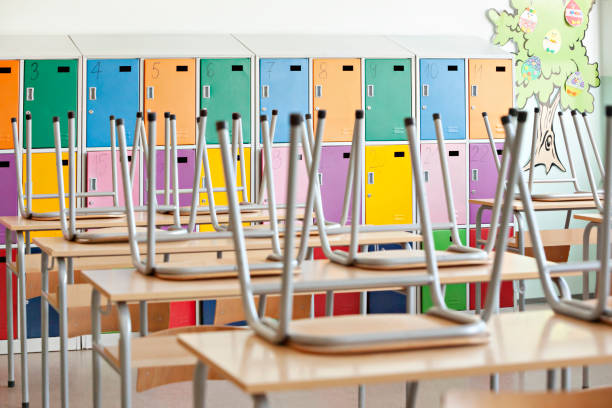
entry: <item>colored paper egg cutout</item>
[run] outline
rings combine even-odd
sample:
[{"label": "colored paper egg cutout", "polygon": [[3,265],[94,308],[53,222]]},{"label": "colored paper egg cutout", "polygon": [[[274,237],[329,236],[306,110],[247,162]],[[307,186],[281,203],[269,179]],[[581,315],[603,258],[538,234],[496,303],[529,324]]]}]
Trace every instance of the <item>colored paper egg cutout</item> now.
[{"label": "colored paper egg cutout", "polygon": [[575,1],[576,0],[570,0],[566,7],[565,12],[565,18],[567,23],[572,27],[576,27],[582,24],[584,18],[583,13],[581,9]]},{"label": "colored paper egg cutout", "polygon": [[526,80],[533,80],[538,79],[541,75],[541,61],[539,57],[534,56],[527,59],[523,64],[521,69],[522,77]]},{"label": "colored paper egg cutout", "polygon": [[580,72],[575,72],[569,76],[566,82],[566,93],[571,96],[578,96],[585,88],[584,81]]},{"label": "colored paper egg cutout", "polygon": [[534,9],[526,8],[521,15],[519,19],[519,25],[522,31],[526,33],[530,33],[534,31],[536,27],[538,22],[538,18]]},{"label": "colored paper egg cutout", "polygon": [[545,36],[543,42],[543,47],[546,52],[550,54],[554,54],[558,53],[560,49],[562,44],[562,40],[561,35],[558,30],[554,29],[548,32]]}]

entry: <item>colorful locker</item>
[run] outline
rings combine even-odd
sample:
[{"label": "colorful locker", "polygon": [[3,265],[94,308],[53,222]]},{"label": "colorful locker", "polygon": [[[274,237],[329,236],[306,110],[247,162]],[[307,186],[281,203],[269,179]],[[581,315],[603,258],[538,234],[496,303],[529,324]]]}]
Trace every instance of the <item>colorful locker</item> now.
[{"label": "colorful locker", "polygon": [[[272,168],[274,180],[275,193],[275,197],[277,204],[285,204],[287,199],[288,177],[289,153],[289,146],[276,146],[272,148]],[[298,175],[297,198],[297,203],[305,203],[306,201],[308,186],[308,173],[302,151],[298,155],[299,160]],[[262,153],[262,165],[265,164],[263,152]],[[264,197],[264,202],[267,202],[267,198]]]},{"label": "colorful locker", "polygon": [[[2,179],[3,198],[0,202],[0,215],[5,216],[18,215],[17,206],[17,183],[15,165],[15,157],[11,152],[6,154],[0,154],[0,179]],[[5,227],[0,226],[0,244],[5,244]]]},{"label": "colorful locker", "polygon": [[164,145],[164,112],[170,112],[176,115],[177,143],[181,145],[195,145],[196,92],[195,59],[145,59],[144,64],[144,106],[145,112],[157,112],[157,145]]},{"label": "colorful locker", "polygon": [[271,58],[260,60],[259,74],[260,78],[260,114],[271,115],[272,109],[277,109],[279,114],[276,124],[274,143],[289,143],[289,114],[294,113],[306,114],[309,110],[309,92],[308,59],[291,59]]},{"label": "colorful locker", "polygon": [[[213,188],[224,187],[225,183],[220,151],[220,148],[209,148],[208,151],[209,164],[212,178],[212,182]],[[251,153],[251,148],[244,148],[246,163],[245,164],[247,185],[247,190],[252,201],[250,185]],[[227,196],[226,192],[214,192],[215,205],[227,205]],[[200,196],[200,205],[208,205],[207,193],[202,193]],[[238,164],[236,177],[238,187],[241,183],[240,164]],[[201,174],[201,184],[203,187],[204,172],[202,169]],[[242,197],[239,192],[239,198],[241,201]],[[243,159],[239,156],[239,160]]]},{"label": "colorful locker", "polygon": [[[445,223],[449,222],[443,182],[442,171],[440,165],[439,153],[437,144],[427,143],[421,145],[421,163],[423,169],[431,220],[435,223]],[[467,201],[466,194],[466,166],[467,166],[465,154],[466,148],[465,144],[445,144],[446,154],[452,189],[456,221],[459,224],[465,224],[467,220],[466,213],[466,205]]]},{"label": "colorful locker", "polygon": [[412,223],[412,171],[409,148],[407,145],[391,146],[366,146],[365,153],[366,182],[365,191],[365,220],[367,224],[377,225],[386,224],[407,224]]},{"label": "colorful locker", "polygon": [[470,139],[488,139],[481,112],[487,112],[494,138],[499,139],[505,138],[504,128],[501,123],[501,117],[507,114],[509,108],[513,106],[513,92],[512,59],[469,59],[469,97]]},{"label": "colorful locker", "polygon": [[242,118],[243,138],[243,143],[250,143],[251,127],[251,58],[220,59],[202,59],[200,63],[200,107],[208,109],[208,115],[206,133],[206,143],[219,144],[215,125],[217,121],[228,121],[231,137],[231,130],[232,113],[236,112],[240,113]]},{"label": "colorful locker", "polygon": [[[87,153],[87,191],[104,191],[108,192],[112,191],[112,172],[111,151],[91,151]],[[87,200],[87,207],[108,207],[113,206],[113,197],[89,197]],[[123,180],[121,173],[120,155],[117,151],[117,174],[119,205],[121,206],[125,205],[124,197]],[[139,203],[140,179],[139,164],[140,160],[137,158],[133,187],[133,199],[135,204]],[[128,151],[128,159],[131,163],[132,158],[131,151]]]},{"label": "colorful locker", "polygon": [[78,60],[25,60],[24,65],[24,89],[23,102],[24,116],[28,113],[32,113],[32,148],[51,148],[55,147],[52,125],[52,117],[57,116],[61,118],[60,125],[62,146],[67,148],[68,140],[67,111],[77,111],[77,106]]},{"label": "colorful locker", "polygon": [[[487,143],[474,143],[470,145],[470,156],[469,160],[470,164],[469,181],[469,198],[472,199],[480,198],[487,199],[494,197],[497,184],[497,178],[498,172],[492,154],[490,145]],[[470,224],[476,224],[476,215],[480,205],[470,204]],[[482,217],[482,223],[486,224],[490,223],[491,211],[484,211]],[[501,158],[503,143],[496,143],[497,155]]]},{"label": "colorful locker", "polygon": [[[192,188],[195,168],[195,150],[191,149],[177,149],[178,180],[180,189]],[[157,152],[157,159],[156,184],[158,190],[163,190],[165,183],[164,166],[165,168],[165,153],[162,149]],[[191,206],[192,193],[181,193],[179,196],[179,204],[182,206]],[[157,194],[157,200],[158,204],[164,204],[164,194]],[[170,179],[170,188],[172,188],[172,169],[169,169]],[[147,204],[147,195],[145,192],[144,197],[144,203]],[[173,203],[172,192],[170,195],[170,203]],[[147,187],[147,178],[145,174],[144,182]],[[146,193],[146,188],[144,190]]]},{"label": "colorful locker", "polygon": [[361,61],[357,59],[313,59],[314,124],[316,128],[317,120],[316,110],[326,110],[327,114],[323,139],[326,142],[347,142],[352,140],[355,117],[355,110],[361,109]]},{"label": "colorful locker", "polygon": [[[7,340],[7,331],[8,327],[7,323],[6,296],[6,250],[2,249],[0,252],[0,292],[2,295],[2,301],[0,301],[0,340]],[[17,312],[18,308],[17,301],[17,277],[13,273],[12,278],[12,296],[13,304],[12,308],[13,312],[13,337],[15,340],[18,336],[18,323]],[[15,249],[12,250],[13,261],[17,253]]]},{"label": "colorful locker", "polygon": [[[445,301],[448,308],[455,310],[466,310],[467,306],[466,291],[466,284],[450,284],[446,286]],[[434,231],[434,242],[436,250],[446,250],[452,243],[452,239],[450,230],[441,230],[437,231]],[[432,302],[429,288],[423,287],[422,290],[422,312],[425,313],[432,306]],[[462,244],[467,245],[466,229],[459,229],[459,237],[462,241]]]},{"label": "colorful locker", "polygon": [[403,120],[407,117],[412,117],[412,72],[411,61],[406,59],[365,59],[365,71],[366,90],[365,103],[366,107],[365,136],[367,141],[406,141],[406,135]]},{"label": "colorful locker", "polygon": [[99,59],[87,61],[87,90],[86,141],[87,147],[110,147],[110,130],[109,115],[124,119],[127,145],[131,146],[133,142],[135,119],[136,113],[139,109],[139,59]]},{"label": "colorful locker", "polygon": [[[323,206],[325,214],[325,218],[330,221],[339,222],[342,215],[346,180],[350,158],[351,146],[324,146],[322,148],[319,169]],[[351,212],[349,212],[348,222],[350,223],[351,217]]]},{"label": "colorful locker", "polygon": [[422,140],[435,140],[436,136],[432,115],[438,112],[441,116],[445,139],[452,140],[466,139],[466,104],[465,61],[461,59],[420,59],[420,66],[420,132]]},{"label": "colorful locker", "polygon": [[0,149],[13,149],[13,143],[12,126],[10,120],[12,118],[18,118],[19,106],[19,61],[13,60],[0,60],[0,95],[3,95],[0,99]]}]

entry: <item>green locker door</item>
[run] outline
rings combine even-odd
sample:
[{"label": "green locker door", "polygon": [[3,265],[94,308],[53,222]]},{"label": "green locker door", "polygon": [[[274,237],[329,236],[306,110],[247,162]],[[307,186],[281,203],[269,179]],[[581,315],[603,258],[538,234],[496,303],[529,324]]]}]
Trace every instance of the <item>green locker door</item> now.
[{"label": "green locker door", "polygon": [[251,62],[249,58],[241,58],[237,59],[202,59],[200,67],[201,71],[201,87],[200,92],[201,108],[208,109],[206,136],[207,143],[219,144],[215,125],[218,120],[226,120],[230,126],[230,136],[231,130],[232,113],[237,112],[242,115],[243,137],[244,143],[250,143],[251,123]]},{"label": "green locker door", "polygon": [[54,139],[52,127],[52,119],[54,115],[60,117],[60,123],[62,146],[67,147],[68,142],[67,111],[77,111],[77,94],[78,60],[25,60],[24,65],[24,114],[30,112],[32,116],[32,148],[54,148]]},{"label": "green locker door", "polygon": [[406,141],[403,119],[412,116],[412,72],[411,59],[366,59],[365,64],[366,97],[365,101],[366,111],[365,136],[367,141]]},{"label": "green locker door", "polygon": [[[466,289],[466,284],[451,284],[446,287],[445,301],[448,307],[454,310],[466,310],[467,306]],[[452,244],[450,230],[440,230],[438,231],[434,231],[434,239],[436,250],[445,250]],[[425,313],[432,305],[431,297],[429,292],[429,288],[423,286],[422,291],[422,312]],[[463,244],[466,244],[466,229],[459,229],[459,235]]]}]

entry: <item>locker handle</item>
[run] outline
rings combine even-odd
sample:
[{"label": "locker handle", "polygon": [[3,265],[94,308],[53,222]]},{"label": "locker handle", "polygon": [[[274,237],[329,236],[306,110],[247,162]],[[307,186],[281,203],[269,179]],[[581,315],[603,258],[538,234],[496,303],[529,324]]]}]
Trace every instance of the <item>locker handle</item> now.
[{"label": "locker handle", "polygon": [[374,97],[374,85],[367,85],[367,96],[370,97]]},{"label": "locker handle", "polygon": [[476,85],[472,85],[471,88],[471,94],[474,98],[475,97],[478,95],[478,86]]},{"label": "locker handle", "polygon": [[373,183],[374,185],[374,172],[368,172],[368,184],[372,185]]},{"label": "locker handle", "polygon": [[429,96],[429,85],[427,84],[423,84],[422,89],[422,96],[426,97]]},{"label": "locker handle", "polygon": [[33,101],[34,99],[34,89],[33,87],[29,87],[27,88],[26,89],[26,101]]},{"label": "locker handle", "polygon": [[319,98],[322,97],[322,85],[316,85],[315,88],[315,97]]},{"label": "locker handle", "polygon": [[68,165],[68,161],[67,159],[63,159],[62,162],[62,166],[66,166]]},{"label": "locker handle", "polygon": [[0,161],[0,167],[10,167],[10,162],[8,161]]},{"label": "locker handle", "polygon": [[5,256],[1,256],[0,259],[0,263],[6,263],[6,258]]},{"label": "locker handle", "polygon": [[269,85],[263,85],[262,88],[262,98],[269,98],[269,89],[270,89]]},{"label": "locker handle", "polygon": [[90,181],[90,191],[96,191],[97,189],[97,178],[91,178]]},{"label": "locker handle", "polygon": [[424,171],[424,180],[425,182],[429,182],[429,171],[425,170],[427,171]]},{"label": "locker handle", "polygon": [[152,86],[148,86],[147,89],[147,99],[154,99],[154,87]]},{"label": "locker handle", "polygon": [[318,174],[318,178],[319,186],[322,186],[323,182],[322,183],[323,175],[323,174],[319,172]]},{"label": "locker handle", "polygon": [[478,181],[478,169],[473,169],[472,172],[472,181]]},{"label": "locker handle", "polygon": [[502,149],[498,149],[496,150],[497,154],[497,155],[501,156],[503,154],[503,150]]},{"label": "locker handle", "polygon": [[89,87],[89,100],[96,100],[96,96],[97,92],[96,91],[96,87]]},{"label": "locker handle", "polygon": [[210,85],[204,85],[202,89],[202,97],[205,99],[210,99]]}]

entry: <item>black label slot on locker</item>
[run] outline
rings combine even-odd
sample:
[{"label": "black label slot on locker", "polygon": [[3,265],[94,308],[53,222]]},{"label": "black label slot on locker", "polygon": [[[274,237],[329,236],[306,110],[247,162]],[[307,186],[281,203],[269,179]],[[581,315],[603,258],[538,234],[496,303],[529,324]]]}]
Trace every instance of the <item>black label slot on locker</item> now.
[{"label": "black label slot on locker", "polygon": [[58,66],[57,71],[59,73],[69,73],[70,71],[70,67],[68,66]]},{"label": "black label slot on locker", "polygon": [[302,70],[300,69],[303,68],[299,65],[290,65],[290,71],[294,71],[298,72]]},{"label": "black label slot on locker", "polygon": [[450,150],[448,155],[451,157],[458,157],[459,155],[459,151],[454,150]]},{"label": "black label slot on locker", "polygon": [[6,168],[10,167],[10,162],[8,161],[0,161],[0,167],[6,167]]},{"label": "black label slot on locker", "polygon": [[176,71],[179,72],[187,72],[188,70],[188,66],[184,65],[177,65],[176,67]]},{"label": "black label slot on locker", "polygon": [[504,72],[506,71],[506,67],[504,66],[497,66],[496,68],[496,72]]},{"label": "black label slot on locker", "polygon": [[0,73],[4,73],[6,74],[11,73],[11,67],[0,67]]},{"label": "black label slot on locker", "polygon": [[130,162],[132,161],[132,156],[130,155],[129,154],[127,158],[129,163]]},{"label": "black label slot on locker", "polygon": [[131,66],[120,66],[119,68],[119,72],[131,72],[132,68]]},{"label": "black label slot on locker", "polygon": [[342,70],[345,71],[353,71],[353,66],[351,65],[343,65]]},{"label": "black label slot on locker", "polygon": [[298,154],[298,160],[302,160],[302,154]]},{"label": "black label slot on locker", "polygon": [[0,263],[6,263],[6,257],[4,256],[0,256]]},{"label": "black label slot on locker", "polygon": [[240,161],[240,155],[235,156],[237,157],[237,161]]},{"label": "black label slot on locker", "polygon": [[62,161],[62,165],[65,166],[69,165],[68,164],[68,160],[67,159],[63,159]]},{"label": "black label slot on locker", "polygon": [[496,150],[497,154],[498,155],[502,156],[501,155],[503,154],[503,150],[502,149],[498,149]]},{"label": "black label slot on locker", "polygon": [[346,159],[350,158],[350,153],[346,152],[344,153],[343,154],[343,158]]},{"label": "black label slot on locker", "polygon": [[448,67],[448,71],[458,71],[458,66],[456,65],[449,65]]},{"label": "black label slot on locker", "polygon": [[177,163],[186,163],[188,162],[188,158],[186,157],[178,157],[177,159]]},{"label": "black label slot on locker", "polygon": [[394,65],[393,69],[394,71],[398,71],[403,72],[405,69],[406,68],[402,65]]},{"label": "black label slot on locker", "polygon": [[241,65],[232,65],[232,71],[243,71],[244,69],[245,68]]},{"label": "black label slot on locker", "polygon": [[395,153],[394,151],[394,157],[405,157],[405,152],[400,151],[396,151]]}]

